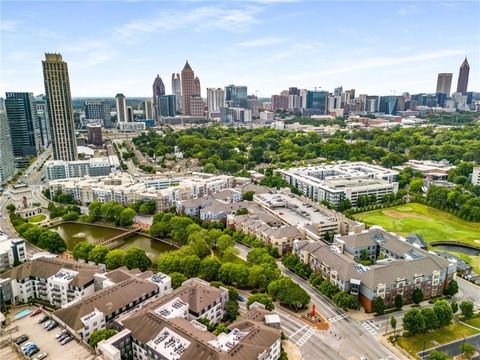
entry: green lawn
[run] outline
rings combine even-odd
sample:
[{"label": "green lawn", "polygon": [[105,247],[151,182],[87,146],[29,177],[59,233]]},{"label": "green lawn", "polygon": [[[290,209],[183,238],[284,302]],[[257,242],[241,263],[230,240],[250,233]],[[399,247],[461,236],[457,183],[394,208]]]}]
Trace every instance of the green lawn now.
[{"label": "green lawn", "polygon": [[[417,203],[409,203],[403,205],[356,214],[355,219],[362,221],[369,225],[377,225],[381,226],[388,231],[392,231],[400,235],[405,236],[413,232],[421,234],[427,242],[435,241],[448,240],[458,241],[478,246],[480,246],[480,223],[467,222],[445,212]],[[479,243],[474,241],[479,239]]]},{"label": "green lawn", "polygon": [[[447,343],[459,339],[476,334],[480,332],[476,330],[461,324],[455,323],[449,326],[444,327],[436,331],[430,331],[430,332],[409,337],[400,336],[398,339],[398,343],[400,346],[414,357],[418,359],[416,354],[424,349],[428,349],[438,345]],[[471,320],[467,322],[470,323]]]},{"label": "green lawn", "polygon": [[40,214],[33,216],[28,219],[29,222],[33,223],[37,223],[42,221],[46,219],[46,216],[43,214]]}]

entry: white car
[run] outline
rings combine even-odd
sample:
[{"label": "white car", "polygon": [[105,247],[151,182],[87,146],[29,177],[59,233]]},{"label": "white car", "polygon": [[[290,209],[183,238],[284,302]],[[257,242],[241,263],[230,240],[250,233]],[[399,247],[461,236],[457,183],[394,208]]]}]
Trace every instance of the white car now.
[{"label": "white car", "polygon": [[40,360],[45,359],[48,355],[48,354],[44,352],[45,353],[41,353],[36,356],[33,360]]}]

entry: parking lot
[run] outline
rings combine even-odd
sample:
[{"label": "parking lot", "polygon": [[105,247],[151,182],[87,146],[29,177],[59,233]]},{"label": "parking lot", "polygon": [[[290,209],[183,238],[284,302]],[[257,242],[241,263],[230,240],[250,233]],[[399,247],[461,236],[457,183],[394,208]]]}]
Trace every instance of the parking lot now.
[{"label": "parking lot", "polygon": [[[18,330],[12,333],[11,338],[14,339],[25,333],[29,337],[29,341],[34,342],[40,349],[40,353],[46,352],[48,355],[47,359],[76,359],[81,360],[93,359],[94,356],[87,346],[74,340],[62,346],[55,338],[56,334],[63,330],[61,327],[57,327],[49,332],[43,328],[43,324],[39,324],[38,321],[43,317],[43,313],[32,317],[28,315],[18,320],[13,321],[7,328],[18,326]],[[11,348],[7,347],[0,350],[0,359],[4,359],[3,352],[7,353],[7,351]],[[10,337],[10,335],[0,337],[0,340]],[[16,313],[22,309],[15,309],[15,313]]]}]

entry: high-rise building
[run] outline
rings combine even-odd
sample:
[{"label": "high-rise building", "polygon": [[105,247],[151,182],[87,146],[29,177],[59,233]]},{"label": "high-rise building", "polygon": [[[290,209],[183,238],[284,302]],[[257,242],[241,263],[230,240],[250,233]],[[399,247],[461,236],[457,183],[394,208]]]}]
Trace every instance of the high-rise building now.
[{"label": "high-rise building", "polygon": [[251,122],[252,120],[252,114],[251,110],[250,110],[242,108],[231,107],[233,108],[222,107],[220,110],[220,115],[222,124],[223,123],[234,123],[241,122],[239,123]]},{"label": "high-rise building", "polygon": [[301,97],[298,95],[294,94],[290,94],[288,97],[288,108],[293,111],[297,110],[301,108]]},{"label": "high-rise building", "polygon": [[157,100],[147,99],[143,102],[143,107],[144,119],[155,119],[154,114],[156,111],[153,104],[157,102],[155,101]]},{"label": "high-rise building", "polygon": [[247,86],[229,85],[225,87],[225,104],[229,107],[237,107],[246,108],[247,104]]},{"label": "high-rise building", "polygon": [[200,79],[197,77],[195,77],[194,82],[194,95],[202,96],[201,95],[201,88]]},{"label": "high-rise building", "polygon": [[204,116],[204,106],[203,99],[198,95],[193,95],[191,96],[190,105],[190,116]]},{"label": "high-rise building", "polygon": [[216,112],[219,112],[221,107],[225,107],[225,94],[223,89],[219,88],[207,88],[207,107],[209,114]]},{"label": "high-rise building", "polygon": [[288,95],[273,95],[271,98],[272,107],[272,111],[276,112],[278,110],[287,110],[288,108],[289,99]]},{"label": "high-rise building", "polygon": [[258,117],[259,115],[259,109],[258,98],[254,95],[249,95],[247,98],[247,104],[246,108],[251,111],[252,118],[253,117]]},{"label": "high-rise building", "polygon": [[443,93],[447,95],[448,96],[450,95],[452,79],[453,74],[451,73],[439,73],[438,75],[436,89],[436,93]]},{"label": "high-rise building", "polygon": [[13,151],[12,138],[10,130],[10,125],[6,113],[4,105],[4,100],[0,97],[0,185],[6,182],[15,174],[15,163]]},{"label": "high-rise building", "polygon": [[40,131],[41,135],[41,140],[42,148],[45,149],[51,142],[51,134],[48,115],[48,108],[46,98],[44,95],[40,95],[35,98],[35,104],[37,115],[39,118]]},{"label": "high-rise building", "polygon": [[379,98],[378,96],[369,95],[366,99],[366,103],[365,110],[368,112],[378,112],[379,106]]},{"label": "high-rise building", "polygon": [[161,96],[165,95],[165,86],[159,74],[157,74],[157,76],[154,81],[153,86],[153,105],[155,109],[157,106],[157,102],[156,102],[158,97]]},{"label": "high-rise building", "polygon": [[190,66],[187,60],[185,65],[181,73],[181,79],[182,101],[182,106],[183,114],[187,116],[192,116],[191,102],[191,98],[195,93],[195,79],[194,72]]},{"label": "high-rise building", "polygon": [[59,160],[72,161],[77,159],[77,148],[76,144],[74,120],[71,95],[68,68],[67,63],[63,61],[61,54],[49,54],[47,53],[43,62],[43,71],[46,95],[47,96],[48,112],[52,137],[53,156],[55,160]]},{"label": "high-rise building", "polygon": [[291,95],[298,95],[299,97],[300,93],[300,92],[298,88],[296,87],[290,87],[288,91],[288,94]]},{"label": "high-rise building", "polygon": [[106,128],[111,128],[112,126],[110,110],[110,102],[107,100],[92,100],[84,102],[85,118],[88,119],[98,119],[102,120],[102,125]]},{"label": "high-rise building", "polygon": [[457,84],[457,93],[462,93],[462,94],[467,92],[468,84],[469,73],[470,67],[466,57],[465,58],[459,70],[459,76]]},{"label": "high-rise building", "polygon": [[176,96],[176,107],[177,111],[181,111],[182,102],[181,93],[181,82],[180,75],[178,74],[172,73],[172,94]]},{"label": "high-rise building", "polygon": [[133,107],[131,106],[127,106],[127,110],[126,115],[127,113],[126,120],[128,122],[134,122],[135,116],[134,118],[134,114]]},{"label": "high-rise building", "polygon": [[157,113],[161,116],[166,117],[175,116],[177,111],[176,106],[176,96],[174,95],[166,95],[162,96],[159,96],[157,100],[158,106]]},{"label": "high-rise building", "polygon": [[5,107],[10,127],[11,136],[13,141],[13,152],[15,157],[22,158],[36,156],[41,149],[41,135],[40,131],[39,118],[36,111],[35,100],[32,93],[24,92],[6,92]]},{"label": "high-rise building", "polygon": [[87,130],[88,143],[97,146],[101,146],[103,143],[102,133],[102,129],[100,125],[88,125],[86,126]]},{"label": "high-rise building", "polygon": [[120,93],[116,95],[116,103],[117,121],[117,125],[122,122],[122,123],[127,122],[127,112],[126,99],[124,95]]},{"label": "high-rise building", "polygon": [[398,110],[398,96],[382,96],[380,97],[379,106],[379,111],[389,115],[395,115]]},{"label": "high-rise building", "polygon": [[328,101],[329,93],[325,91],[307,91],[307,102],[306,107],[312,115],[314,114],[323,115],[327,113],[328,105]]}]

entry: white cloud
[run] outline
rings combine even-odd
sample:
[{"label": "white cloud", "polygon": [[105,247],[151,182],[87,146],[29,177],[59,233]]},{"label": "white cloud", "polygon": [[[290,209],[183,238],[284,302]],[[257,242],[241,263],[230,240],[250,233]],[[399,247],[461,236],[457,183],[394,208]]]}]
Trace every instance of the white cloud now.
[{"label": "white cloud", "polygon": [[315,77],[334,75],[362,70],[387,67],[396,66],[403,64],[414,63],[430,60],[460,55],[465,53],[465,50],[458,49],[452,50],[447,49],[401,57],[388,58],[384,57],[375,57],[349,64],[344,64],[340,66],[330,68],[326,70],[317,72],[312,72],[300,74],[290,77],[290,80],[297,80],[308,79]]},{"label": "white cloud", "polygon": [[0,31],[10,32],[14,32],[19,24],[21,23],[21,21],[11,20],[2,20],[0,23]]},{"label": "white cloud", "polygon": [[286,41],[286,39],[275,37],[266,37],[264,38],[259,38],[245,41],[237,43],[234,45],[241,47],[245,47],[249,48],[254,47],[260,47],[273,45],[281,43]]}]

